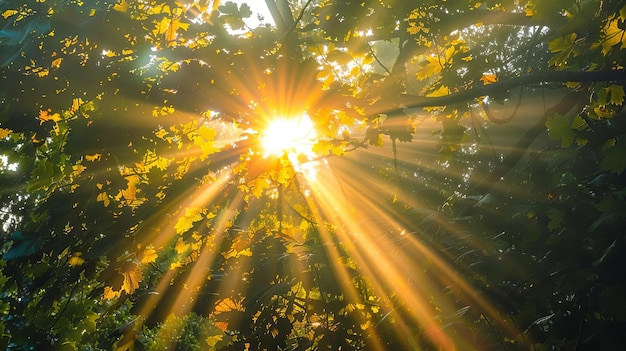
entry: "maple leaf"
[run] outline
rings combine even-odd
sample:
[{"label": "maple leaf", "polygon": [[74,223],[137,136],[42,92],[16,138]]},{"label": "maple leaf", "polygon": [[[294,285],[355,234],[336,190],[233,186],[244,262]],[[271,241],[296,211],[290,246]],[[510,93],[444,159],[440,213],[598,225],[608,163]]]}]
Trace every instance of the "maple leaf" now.
[{"label": "maple leaf", "polygon": [[612,104],[618,106],[622,105],[624,101],[624,97],[625,95],[623,86],[614,84],[610,85],[608,89],[610,93],[610,97],[609,104]]},{"label": "maple leaf", "polygon": [[548,229],[552,231],[557,230],[562,228],[564,224],[564,219],[565,213],[562,211],[555,209],[550,209],[547,213],[550,220],[548,224]]},{"label": "maple leaf", "polygon": [[555,114],[554,116],[548,118],[545,124],[548,129],[550,139],[557,140],[561,139],[561,146],[564,148],[568,147],[573,142],[575,138],[575,134],[571,127],[571,124],[568,118],[559,114]]},{"label": "maple leaf", "polygon": [[626,143],[620,142],[611,147],[604,152],[604,156],[601,161],[601,165],[602,169],[611,171],[611,173],[620,174],[626,169],[626,157],[623,156],[626,154]]},{"label": "maple leaf", "polygon": [[625,31],[619,27],[619,18],[614,18],[608,21],[603,29],[603,39],[601,43],[602,47],[602,54],[605,55],[609,54],[613,47],[619,44],[621,44],[620,48],[622,49],[626,48],[626,38]]},{"label": "maple leaf", "polygon": [[166,37],[165,35],[166,40],[171,41],[175,39],[176,37],[176,33],[179,28],[185,30],[185,31],[188,29],[189,25],[188,23],[181,23],[179,19],[175,19],[170,21],[168,28],[167,26]]},{"label": "maple leaf", "polygon": [[190,247],[191,245],[183,240],[182,238],[178,238],[178,239],[175,245],[175,250],[179,255],[185,254]]},{"label": "maple leaf", "polygon": [[111,288],[113,287],[107,286],[104,289],[103,295],[103,299],[107,300],[111,300],[120,296],[120,291],[116,291]]},{"label": "maple leaf", "polygon": [[146,264],[150,263],[155,262],[158,256],[157,252],[156,251],[153,247],[148,247],[144,250],[142,260],[141,258],[141,263],[145,265]]},{"label": "maple leaf", "polygon": [[215,308],[215,312],[216,314],[233,311],[241,311],[245,310],[243,308],[242,301],[237,301],[233,299],[229,298],[224,298],[216,303]]},{"label": "maple leaf", "polygon": [[198,221],[203,218],[202,214],[203,214],[204,209],[196,208],[192,207],[188,207],[185,211],[185,215],[181,216],[178,220],[174,228],[177,234],[181,234],[186,232],[193,227],[193,223]]},{"label": "maple leaf", "polygon": [[39,116],[38,118],[40,121],[40,125],[48,121],[52,121],[56,123],[56,122],[61,121],[61,117],[58,113],[50,114],[50,110],[40,110]]},{"label": "maple leaf", "polygon": [[572,35],[558,37],[548,43],[548,47],[550,51],[555,55],[549,59],[548,64],[552,66],[558,67],[566,64],[569,57],[576,54],[574,50],[575,48],[575,43],[577,36],[576,32],[571,34]]},{"label": "maple leaf", "polygon": [[421,67],[417,70],[416,75],[417,79],[424,80],[428,78],[441,72],[443,68],[442,64],[439,58],[435,56],[427,56],[423,62],[422,61]]},{"label": "maple leaf", "polygon": [[252,193],[255,197],[260,198],[264,192],[264,190],[269,189],[271,185],[271,184],[267,178],[263,177],[257,177],[257,178],[248,184],[252,189]]},{"label": "maple leaf", "polygon": [[165,34],[170,26],[171,20],[171,19],[167,17],[163,17],[161,21],[157,22],[158,21],[154,21],[155,27],[152,32],[155,36],[162,35],[160,34]]},{"label": "maple leaf", "polygon": [[135,264],[131,264],[129,269],[123,273],[124,279],[122,286],[120,291],[124,290],[127,294],[131,294],[139,287],[139,283],[142,279],[142,271],[140,267]]}]

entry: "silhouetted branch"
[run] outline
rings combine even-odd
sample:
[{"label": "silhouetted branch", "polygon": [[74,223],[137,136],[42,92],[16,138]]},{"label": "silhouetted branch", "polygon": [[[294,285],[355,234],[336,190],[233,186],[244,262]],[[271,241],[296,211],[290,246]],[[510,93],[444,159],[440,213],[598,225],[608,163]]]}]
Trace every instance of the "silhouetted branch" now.
[{"label": "silhouetted branch", "polygon": [[551,71],[539,72],[478,87],[445,96],[435,97],[428,97],[409,95],[403,95],[397,100],[387,103],[385,107],[380,106],[388,101],[382,101],[371,106],[368,112],[371,115],[379,113],[391,114],[400,110],[407,108],[415,108],[452,105],[465,102],[478,97],[499,94],[510,89],[534,83],[549,82],[590,82],[613,81],[622,81],[626,80],[626,71],[618,71],[613,71],[573,72],[559,71],[555,72]]}]

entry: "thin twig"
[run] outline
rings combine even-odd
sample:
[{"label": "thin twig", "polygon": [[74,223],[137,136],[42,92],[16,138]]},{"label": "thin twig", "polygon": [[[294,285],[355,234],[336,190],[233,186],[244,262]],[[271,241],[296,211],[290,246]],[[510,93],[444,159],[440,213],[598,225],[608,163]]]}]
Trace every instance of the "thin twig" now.
[{"label": "thin twig", "polygon": [[374,52],[372,46],[371,46],[368,41],[368,47],[370,52],[374,58],[377,63],[390,75],[392,75],[391,71],[382,63],[378,57]]},{"label": "thin twig", "polygon": [[304,6],[295,20],[293,24],[289,30],[282,36],[281,40],[288,36],[289,35],[296,29],[298,24],[301,20],[304,14],[306,9],[312,1],[313,0],[308,0],[306,4]]}]

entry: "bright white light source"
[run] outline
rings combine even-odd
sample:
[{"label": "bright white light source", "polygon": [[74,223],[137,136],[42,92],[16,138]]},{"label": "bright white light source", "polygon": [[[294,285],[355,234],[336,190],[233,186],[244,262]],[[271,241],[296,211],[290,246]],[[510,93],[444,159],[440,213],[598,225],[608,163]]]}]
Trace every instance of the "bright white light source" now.
[{"label": "bright white light source", "polygon": [[266,129],[262,134],[262,143],[266,156],[272,155],[281,156],[286,153],[291,154],[309,156],[313,156],[312,147],[316,140],[316,135],[312,122],[308,116],[302,116],[298,118],[281,118],[270,122]]},{"label": "bright white light source", "polygon": [[304,115],[297,118],[280,118],[270,122],[266,129],[261,135],[261,142],[265,152],[264,157],[272,155],[281,157],[286,155],[295,170],[304,174],[310,180],[315,179],[317,162],[316,155],[312,149],[317,140],[317,136],[314,129],[313,123],[308,116]]}]

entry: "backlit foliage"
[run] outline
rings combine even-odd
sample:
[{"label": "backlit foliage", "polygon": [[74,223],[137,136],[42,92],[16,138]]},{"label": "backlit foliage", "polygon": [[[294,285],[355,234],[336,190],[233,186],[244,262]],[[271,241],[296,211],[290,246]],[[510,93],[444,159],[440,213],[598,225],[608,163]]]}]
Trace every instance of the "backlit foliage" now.
[{"label": "backlit foliage", "polygon": [[[215,0],[42,0],[26,3],[11,0],[0,2],[0,216],[2,223],[0,274],[0,349],[120,350],[402,350],[484,350],[617,349],[626,318],[624,267],[626,116],[624,108],[626,8],[622,1],[452,1],[286,1],[266,1],[273,15],[255,27],[250,6]],[[267,132],[275,120],[306,117],[308,131]],[[287,140],[304,139],[305,149],[288,144],[269,152],[267,136]]]}]

